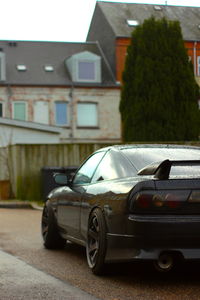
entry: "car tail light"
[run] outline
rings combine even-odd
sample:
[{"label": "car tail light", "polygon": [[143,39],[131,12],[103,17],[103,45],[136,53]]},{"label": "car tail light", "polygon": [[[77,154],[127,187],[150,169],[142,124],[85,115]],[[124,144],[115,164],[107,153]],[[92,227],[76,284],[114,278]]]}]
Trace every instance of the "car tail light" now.
[{"label": "car tail light", "polygon": [[190,196],[188,202],[193,203],[200,203],[200,191],[193,191]]},{"label": "car tail light", "polygon": [[150,206],[151,202],[152,195],[139,193],[138,194],[136,197],[136,202],[138,206],[139,204],[139,207],[144,208],[148,208]]},{"label": "car tail light", "polygon": [[[179,209],[183,206],[184,206],[187,201],[189,197],[190,192],[188,191],[177,191],[171,190],[173,191],[142,191],[135,194],[132,199],[131,204],[131,210],[134,210],[134,212],[151,212],[149,211],[156,212],[167,212]],[[200,198],[199,196],[199,200],[200,202]]]}]

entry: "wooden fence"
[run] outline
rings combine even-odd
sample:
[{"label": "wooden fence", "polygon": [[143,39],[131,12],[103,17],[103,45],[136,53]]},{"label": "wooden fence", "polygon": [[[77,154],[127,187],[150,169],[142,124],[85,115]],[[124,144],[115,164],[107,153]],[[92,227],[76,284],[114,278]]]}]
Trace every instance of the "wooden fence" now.
[{"label": "wooden fence", "polygon": [[10,179],[13,197],[24,200],[40,200],[42,197],[42,186],[41,169],[45,167],[58,167],[79,166],[82,161],[89,155],[96,150],[108,145],[104,144],[53,144],[51,145],[47,144],[44,145],[15,145],[9,146],[8,153],[8,158],[9,163],[7,167],[8,171],[8,176],[6,177]]}]

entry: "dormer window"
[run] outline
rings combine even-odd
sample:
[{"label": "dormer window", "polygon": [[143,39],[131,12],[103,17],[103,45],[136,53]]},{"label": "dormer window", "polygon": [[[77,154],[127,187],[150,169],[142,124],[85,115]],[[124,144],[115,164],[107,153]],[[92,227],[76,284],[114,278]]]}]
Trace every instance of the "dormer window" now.
[{"label": "dormer window", "polygon": [[101,83],[101,57],[93,53],[86,51],[73,55],[65,60],[65,63],[68,70],[71,76],[72,81],[75,82],[80,82],[87,83],[85,82],[97,83]]},{"label": "dormer window", "polygon": [[89,80],[94,81],[95,79],[95,63],[90,61],[79,61],[78,64],[78,79],[81,80],[87,80],[87,81]]}]

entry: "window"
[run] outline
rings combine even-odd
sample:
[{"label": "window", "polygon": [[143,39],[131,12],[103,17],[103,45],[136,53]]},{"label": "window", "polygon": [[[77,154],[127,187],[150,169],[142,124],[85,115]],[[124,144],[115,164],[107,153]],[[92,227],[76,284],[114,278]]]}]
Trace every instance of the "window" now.
[{"label": "window", "polygon": [[4,103],[0,102],[0,117],[3,117],[3,104]]},{"label": "window", "polygon": [[162,9],[162,7],[157,5],[155,5],[154,8],[156,11],[161,11]]},{"label": "window", "polygon": [[48,102],[44,101],[36,101],[34,104],[34,122],[45,124],[49,124],[49,111]]},{"label": "window", "polygon": [[66,125],[68,124],[67,111],[67,103],[65,102],[56,102],[55,105],[55,121],[56,125],[60,125],[61,126]]},{"label": "window", "polygon": [[102,82],[101,75],[101,57],[91,52],[87,51],[82,51],[84,52],[77,53],[69,57],[65,60],[65,63],[67,70],[69,73],[73,82],[82,82],[84,83],[89,82],[96,83],[100,83]]},{"label": "window", "polygon": [[127,22],[128,26],[133,27],[135,27],[139,25],[139,21],[137,20],[128,19]]},{"label": "window", "polygon": [[96,127],[98,126],[97,109],[97,104],[95,103],[78,103],[77,112],[77,125],[79,126],[88,127]]},{"label": "window", "polygon": [[75,176],[73,183],[76,184],[86,184],[90,183],[92,177],[98,165],[105,153],[106,152],[101,151],[94,154],[84,163]]},{"label": "window", "polygon": [[200,76],[200,56],[198,56],[197,59],[197,76]]},{"label": "window", "polygon": [[88,81],[89,80],[94,81],[95,79],[95,64],[94,62],[84,61],[79,61],[78,64],[78,79],[80,80],[84,80]]},{"label": "window", "polygon": [[27,69],[26,65],[20,64],[16,66],[16,67],[18,71],[22,71],[23,72],[27,70]]},{"label": "window", "polygon": [[45,71],[48,72],[53,72],[54,71],[54,67],[51,65],[45,65],[44,68]]},{"label": "window", "polygon": [[13,104],[13,118],[17,120],[22,120],[22,121],[26,120],[26,103],[22,102],[17,102]]}]

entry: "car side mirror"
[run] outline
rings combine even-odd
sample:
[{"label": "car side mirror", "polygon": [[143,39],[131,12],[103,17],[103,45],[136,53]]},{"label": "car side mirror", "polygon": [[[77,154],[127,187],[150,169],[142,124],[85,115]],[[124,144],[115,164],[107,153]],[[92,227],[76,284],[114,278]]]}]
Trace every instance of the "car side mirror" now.
[{"label": "car side mirror", "polygon": [[55,175],[54,173],[54,178],[55,182],[59,185],[67,185],[69,183],[67,175],[62,173],[56,173]]}]

